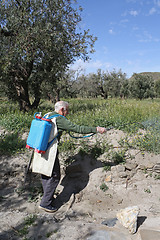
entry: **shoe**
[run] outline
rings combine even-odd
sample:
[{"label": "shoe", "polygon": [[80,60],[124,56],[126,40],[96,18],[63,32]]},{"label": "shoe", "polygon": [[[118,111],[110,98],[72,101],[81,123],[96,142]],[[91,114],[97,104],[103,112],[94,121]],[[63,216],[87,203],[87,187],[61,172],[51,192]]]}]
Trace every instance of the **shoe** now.
[{"label": "shoe", "polygon": [[48,212],[52,213],[57,211],[58,209],[56,207],[49,205],[51,206],[44,207],[40,205],[39,208],[47,212]]}]

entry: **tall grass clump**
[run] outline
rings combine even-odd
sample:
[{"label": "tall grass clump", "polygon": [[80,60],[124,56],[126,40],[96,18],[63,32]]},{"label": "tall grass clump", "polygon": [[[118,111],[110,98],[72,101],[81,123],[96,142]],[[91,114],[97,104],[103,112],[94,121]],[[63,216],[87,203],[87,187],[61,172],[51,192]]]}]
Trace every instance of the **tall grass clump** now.
[{"label": "tall grass clump", "polygon": [[11,132],[17,132],[21,133],[25,131],[29,130],[33,116],[32,116],[27,113],[23,113],[19,111],[12,113],[1,114],[0,119],[0,126],[1,126],[7,130]]},{"label": "tall grass clump", "polygon": [[158,114],[160,117],[160,104],[158,101],[144,100],[140,101],[133,99],[125,99],[127,100],[119,99],[106,99],[108,100],[100,99],[86,99],[82,100],[76,99],[69,100],[70,104],[70,114],[69,118],[78,124],[83,124],[95,126],[103,126],[105,127],[112,126],[116,128],[120,128],[125,129],[129,131],[133,128],[136,128],[138,124],[150,118],[154,118]]},{"label": "tall grass clump", "polygon": [[0,156],[5,155],[10,155],[24,151],[24,150],[26,143],[26,142],[19,137],[18,133],[9,133],[5,134],[1,134],[0,137]]}]

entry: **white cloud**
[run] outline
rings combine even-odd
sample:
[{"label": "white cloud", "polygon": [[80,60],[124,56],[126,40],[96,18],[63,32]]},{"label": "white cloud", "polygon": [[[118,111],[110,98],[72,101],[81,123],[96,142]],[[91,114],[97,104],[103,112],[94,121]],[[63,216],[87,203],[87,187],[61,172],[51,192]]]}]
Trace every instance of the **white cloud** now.
[{"label": "white cloud", "polygon": [[109,29],[109,34],[113,35],[114,33],[113,29]]},{"label": "white cloud", "polygon": [[139,36],[139,42],[159,42],[160,40],[160,39],[152,36],[149,32],[145,31],[144,30],[143,36]]},{"label": "white cloud", "polygon": [[130,21],[128,19],[124,19],[119,22],[121,23],[128,23]]},{"label": "white cloud", "polygon": [[150,9],[149,14],[149,15],[153,15],[156,11],[156,9],[154,7]]},{"label": "white cloud", "polygon": [[82,69],[86,71],[86,73],[91,72],[97,72],[98,69],[106,70],[112,67],[112,64],[108,62],[106,62],[99,60],[84,62],[84,61],[80,59],[81,60],[77,60],[70,68],[74,70]]},{"label": "white cloud", "polygon": [[119,24],[119,25],[123,27],[127,27],[127,25],[129,22],[129,20],[127,19],[122,19]]},{"label": "white cloud", "polygon": [[134,10],[131,10],[129,13],[131,14],[129,15],[136,16],[138,15],[138,11]]},{"label": "white cloud", "polygon": [[139,29],[139,27],[135,26],[133,26],[132,30],[134,31],[138,31]]},{"label": "white cloud", "polygon": [[121,13],[122,17],[126,17],[128,14],[135,17],[136,16],[139,14],[138,11],[134,10],[129,10],[131,11],[126,10],[122,15]]},{"label": "white cloud", "polygon": [[159,8],[160,6],[160,0],[156,0],[154,1],[155,5],[157,5]]}]

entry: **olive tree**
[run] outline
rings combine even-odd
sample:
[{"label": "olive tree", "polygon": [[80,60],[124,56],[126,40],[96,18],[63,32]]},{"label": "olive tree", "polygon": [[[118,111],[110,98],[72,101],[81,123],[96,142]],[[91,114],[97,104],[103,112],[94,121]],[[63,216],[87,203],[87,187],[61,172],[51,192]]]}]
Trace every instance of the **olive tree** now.
[{"label": "olive tree", "polygon": [[157,79],[154,84],[154,86],[156,97],[160,97],[160,79]]},{"label": "olive tree", "polygon": [[63,76],[68,66],[78,58],[85,60],[89,59],[89,53],[95,51],[93,49],[96,38],[89,34],[89,30],[82,31],[78,27],[81,20],[81,9],[75,1],[67,0],[2,0],[0,3],[0,49],[1,53],[0,60],[0,81],[7,86],[6,95],[12,99],[19,102],[20,109],[26,111],[32,108],[36,108],[39,104],[41,98],[42,86],[49,85],[51,90],[56,88],[58,95],[59,87],[58,89],[59,81],[63,81]]},{"label": "olive tree", "polygon": [[152,99],[154,96],[154,82],[152,77],[148,75],[143,75],[134,73],[129,83],[129,87],[131,94],[131,96],[137,98],[141,100],[142,99],[151,97]]}]

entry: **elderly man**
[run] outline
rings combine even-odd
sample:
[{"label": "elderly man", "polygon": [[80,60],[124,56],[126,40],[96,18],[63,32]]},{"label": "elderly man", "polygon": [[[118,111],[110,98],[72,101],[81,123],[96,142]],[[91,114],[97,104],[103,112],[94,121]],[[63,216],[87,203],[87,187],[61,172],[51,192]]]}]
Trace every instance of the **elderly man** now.
[{"label": "elderly man", "polygon": [[[54,193],[58,184],[60,180],[60,166],[58,157],[57,144],[63,131],[65,130],[66,131],[84,134],[93,133],[101,133],[101,134],[106,132],[106,129],[102,127],[94,127],[82,126],[76,125],[69,121],[66,117],[69,112],[69,106],[68,102],[60,101],[55,104],[55,111],[48,114],[48,117],[56,115],[56,118],[53,118],[54,129],[55,131],[51,133],[52,137],[53,140],[58,133],[58,137],[56,139],[44,155],[41,155],[37,153],[36,152],[33,160],[33,164],[32,171],[34,172],[38,172],[42,174],[41,176],[43,189],[43,195],[39,208],[44,210],[48,212],[54,212],[58,209],[54,206],[52,206],[53,198]],[[47,169],[49,170],[44,170]]]}]

